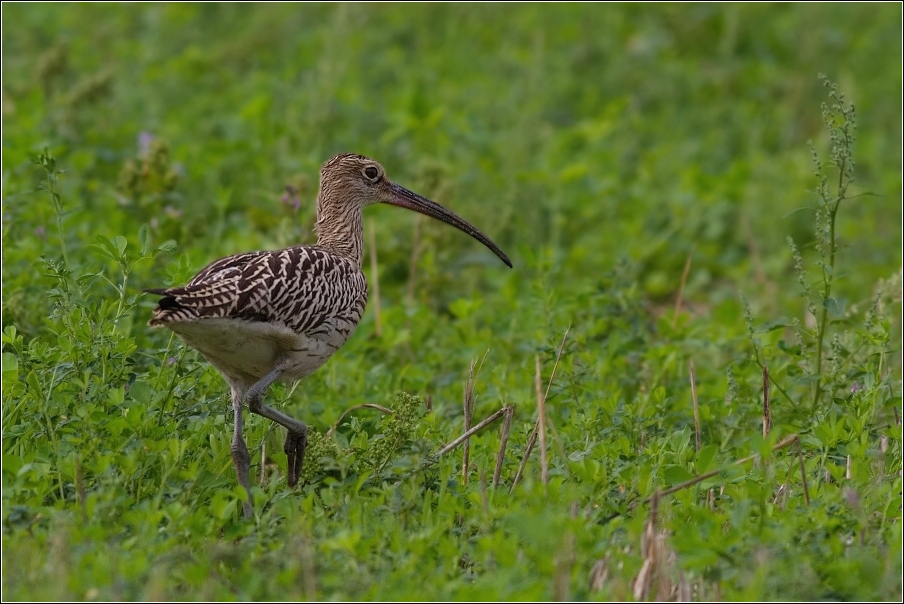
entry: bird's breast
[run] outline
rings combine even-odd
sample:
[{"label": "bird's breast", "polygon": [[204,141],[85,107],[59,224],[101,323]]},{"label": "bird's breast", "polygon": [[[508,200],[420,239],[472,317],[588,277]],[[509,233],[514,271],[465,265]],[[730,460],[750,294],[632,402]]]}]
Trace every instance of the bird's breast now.
[{"label": "bird's breast", "polygon": [[321,366],[347,341],[356,326],[350,322],[337,318],[325,322],[314,334],[300,334],[288,328],[285,324],[229,319],[211,319],[187,323],[174,324],[170,326],[190,347],[194,348],[231,381],[242,383],[248,387],[280,364],[284,367],[280,381],[295,381],[309,375]]}]

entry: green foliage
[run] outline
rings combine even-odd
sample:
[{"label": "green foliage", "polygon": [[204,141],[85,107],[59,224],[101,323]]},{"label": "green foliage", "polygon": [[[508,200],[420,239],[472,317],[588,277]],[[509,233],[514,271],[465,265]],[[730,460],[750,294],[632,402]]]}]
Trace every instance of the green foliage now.
[{"label": "green foliage", "polygon": [[[3,594],[9,600],[422,600],[640,599],[690,597],[701,600],[900,600],[902,591],[901,86],[900,5],[258,5],[247,4],[61,5],[25,3],[3,8],[2,454]],[[353,339],[320,370],[297,386],[274,386],[266,399],[311,426],[301,487],[287,489],[281,431],[257,416],[246,417],[256,518],[244,521],[230,453],[232,410],[222,377],[168,332],[146,327],[153,303],[140,290],[183,283],[208,262],[225,254],[312,242],[319,164],[339,150],[369,154],[384,163],[393,179],[448,206],[484,230],[514,259],[514,270],[453,229],[385,207],[365,210],[376,244],[380,298],[379,324],[373,299]],[[475,386],[474,424],[506,404],[517,408],[494,488],[502,420],[470,438],[470,464],[463,477],[461,449],[436,454],[464,431],[460,400],[469,365],[490,350]],[[550,483],[543,485],[535,449],[517,486],[510,489],[536,420],[535,358],[539,356],[547,412]],[[763,434],[763,368],[768,368],[772,430]]]},{"label": "green foliage", "polygon": [[[893,346],[891,308],[901,300],[900,290],[893,285],[901,280],[901,271],[878,283],[870,306],[847,305],[846,299],[833,294],[833,289],[845,274],[836,260],[840,251],[837,223],[842,202],[858,201],[847,196],[847,191],[854,181],[854,147],[856,123],[855,111],[834,83],[821,76],[833,104],[823,104],[823,116],[830,142],[829,160],[837,174],[828,175],[816,149],[811,147],[815,167],[817,202],[814,214],[814,244],[818,276],[814,284],[799,249],[789,236],[793,267],[806,307],[805,326],[797,319],[782,318],[756,327],[748,306],[746,320],[757,364],[772,371],[772,381],[786,400],[804,412],[794,422],[801,430],[819,432],[828,414],[838,413],[839,406],[861,419],[853,427],[856,433],[870,428],[874,421],[898,423],[893,416],[900,397],[894,382],[888,379],[888,359],[901,352]],[[783,333],[781,338],[765,344],[761,334],[773,331]]]},{"label": "green foliage", "polygon": [[[302,480],[306,485],[318,485],[332,470],[337,471],[339,477],[347,483],[356,483],[365,478],[374,483],[395,478],[402,465],[403,458],[406,453],[417,453],[416,442],[417,429],[425,407],[422,399],[400,391],[389,414],[380,422],[374,435],[368,435],[366,423],[353,422],[351,426],[353,432],[350,438],[343,438],[346,443],[345,447],[340,446],[335,440],[318,432],[312,433],[309,437],[306,465],[303,469]],[[386,468],[392,462],[393,468]]]}]

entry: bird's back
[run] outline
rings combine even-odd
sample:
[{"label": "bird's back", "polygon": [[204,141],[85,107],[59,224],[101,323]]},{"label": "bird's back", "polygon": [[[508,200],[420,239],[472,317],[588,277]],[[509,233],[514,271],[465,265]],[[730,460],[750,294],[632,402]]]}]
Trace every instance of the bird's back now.
[{"label": "bird's back", "polygon": [[366,282],[362,271],[350,260],[315,246],[298,246],[275,251],[238,254],[221,259],[205,267],[186,286],[148,291],[161,296],[149,325],[169,327],[187,343],[198,350],[229,379],[252,383],[270,370],[279,359],[288,358],[290,362],[283,379],[294,380],[308,375],[321,365],[348,339],[363,315],[367,297]]}]

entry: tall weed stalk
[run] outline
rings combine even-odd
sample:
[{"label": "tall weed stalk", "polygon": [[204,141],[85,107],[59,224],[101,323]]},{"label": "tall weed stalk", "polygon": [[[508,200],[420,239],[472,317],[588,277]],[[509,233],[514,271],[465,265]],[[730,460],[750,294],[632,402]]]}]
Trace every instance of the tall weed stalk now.
[{"label": "tall weed stalk", "polygon": [[[884,376],[892,326],[885,316],[888,301],[899,302],[892,285],[900,282],[900,275],[893,275],[877,284],[871,306],[865,313],[839,295],[836,286],[843,273],[840,261],[844,255],[837,236],[841,208],[855,199],[849,192],[854,181],[856,116],[855,108],[826,76],[819,77],[828,92],[829,101],[822,104],[822,114],[830,142],[828,162],[823,162],[814,144],[810,146],[815,169],[817,202],[814,213],[814,236],[815,266],[808,266],[800,249],[792,238],[788,237],[793,267],[808,316],[804,320],[780,318],[757,325],[745,299],[745,317],[756,363],[761,369],[768,367],[771,381],[777,392],[799,409],[802,405],[818,415],[827,410],[827,402],[848,405],[862,399],[864,387],[892,387]],[[782,329],[786,335],[778,340],[766,340],[764,333]],[[876,395],[868,398],[875,404],[884,397]]]}]

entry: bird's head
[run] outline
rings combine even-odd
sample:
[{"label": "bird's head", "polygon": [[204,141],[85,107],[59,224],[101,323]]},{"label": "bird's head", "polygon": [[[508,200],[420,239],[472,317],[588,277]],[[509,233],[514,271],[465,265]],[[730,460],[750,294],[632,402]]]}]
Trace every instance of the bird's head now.
[{"label": "bird's head", "polygon": [[[353,208],[359,210],[365,206],[376,203],[385,203],[402,207],[433,217],[453,226],[475,238],[496,254],[507,266],[512,267],[511,261],[492,241],[467,221],[436,203],[389,180],[381,163],[360,155],[344,153],[332,158],[323,165],[321,170],[318,217],[318,225],[329,218],[323,213],[333,209],[341,211]],[[325,208],[324,205],[338,205],[343,207]]]}]

